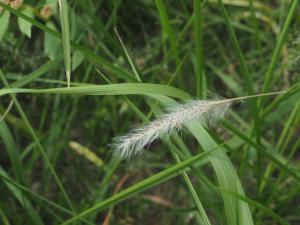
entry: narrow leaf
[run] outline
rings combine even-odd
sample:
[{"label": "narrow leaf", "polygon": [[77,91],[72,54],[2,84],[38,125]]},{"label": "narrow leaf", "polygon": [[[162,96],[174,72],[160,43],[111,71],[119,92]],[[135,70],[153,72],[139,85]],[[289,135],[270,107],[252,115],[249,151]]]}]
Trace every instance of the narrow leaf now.
[{"label": "narrow leaf", "polygon": [[67,79],[68,87],[70,87],[71,67],[71,58],[70,39],[69,25],[68,14],[68,8],[66,0],[58,0],[59,6],[60,18],[62,34],[62,39],[64,52],[64,56],[66,75]]}]

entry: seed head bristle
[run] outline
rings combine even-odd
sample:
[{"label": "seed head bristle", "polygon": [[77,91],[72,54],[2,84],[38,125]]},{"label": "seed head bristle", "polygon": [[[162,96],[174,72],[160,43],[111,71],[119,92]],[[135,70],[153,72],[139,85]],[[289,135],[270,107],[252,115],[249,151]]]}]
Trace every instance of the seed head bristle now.
[{"label": "seed head bristle", "polygon": [[113,146],[114,150],[114,155],[119,158],[130,158],[135,155],[139,154],[151,143],[156,139],[160,137],[169,137],[174,131],[182,129],[186,124],[191,123],[197,121],[204,125],[211,125],[223,118],[226,113],[229,109],[232,103],[231,101],[225,100],[194,100],[188,102],[184,104],[177,104],[166,108],[166,113],[161,115],[157,120],[155,120],[132,131],[127,135],[115,138]]}]

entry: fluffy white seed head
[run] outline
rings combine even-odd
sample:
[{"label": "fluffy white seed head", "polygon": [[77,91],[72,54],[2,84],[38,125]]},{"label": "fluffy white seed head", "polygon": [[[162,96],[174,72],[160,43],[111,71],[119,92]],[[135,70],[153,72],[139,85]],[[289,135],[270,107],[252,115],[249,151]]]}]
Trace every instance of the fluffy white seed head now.
[{"label": "fluffy white seed head", "polygon": [[167,113],[163,114],[157,119],[148,124],[142,126],[132,131],[127,135],[115,138],[113,146],[114,148],[114,155],[119,158],[129,158],[133,156],[141,153],[143,149],[156,139],[160,137],[168,137],[176,130],[182,129],[185,124],[191,123],[197,121],[204,125],[209,125],[213,124],[224,116],[229,109],[233,101],[227,100],[194,100],[188,102],[185,104],[177,104],[166,109]]}]

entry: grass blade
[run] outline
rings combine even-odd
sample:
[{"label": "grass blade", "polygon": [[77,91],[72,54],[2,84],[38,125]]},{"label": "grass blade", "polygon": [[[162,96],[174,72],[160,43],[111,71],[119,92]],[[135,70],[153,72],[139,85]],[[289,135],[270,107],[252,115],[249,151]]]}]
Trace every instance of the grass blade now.
[{"label": "grass blade", "polygon": [[194,0],[194,25],[195,35],[194,39],[195,45],[195,71],[196,79],[197,97],[200,98],[205,97],[206,93],[205,77],[204,70],[204,60],[203,51],[202,30],[202,1],[200,0]]},{"label": "grass blade", "polygon": [[66,75],[68,86],[69,87],[70,87],[71,69],[71,56],[70,37],[69,27],[68,10],[68,6],[66,0],[58,0],[59,5],[60,19],[62,34],[62,40],[64,52],[64,59],[65,65]]},{"label": "grass blade", "polygon": [[[284,42],[287,36],[291,21],[296,10],[298,5],[298,0],[292,0],[291,3],[289,11],[285,21],[281,32],[278,38],[278,40],[276,44],[275,49],[273,53],[272,58],[267,71],[265,75],[264,76],[264,82],[262,92],[263,93],[268,91],[269,87],[272,77],[272,75],[276,66],[277,61],[281,53],[282,48],[284,44]],[[259,107],[262,107],[263,100],[261,99],[259,102]]]},{"label": "grass blade", "polygon": [[[46,163],[56,182],[71,209],[74,211],[74,208],[62,184],[60,180],[45,151],[44,150],[43,146],[41,145],[40,141],[35,132],[28,119],[26,115],[14,94],[12,94],[10,95],[18,111],[26,125],[33,139],[36,143],[37,147]],[[9,87],[4,75],[0,69],[0,76],[6,87]]]},{"label": "grass blade", "polygon": [[111,95],[134,94],[139,94],[144,95],[157,94],[184,99],[190,99],[189,94],[179,89],[170,86],[157,84],[137,83],[123,83],[119,84],[99,85],[87,85],[75,87],[65,88],[60,88],[38,89],[32,89],[14,88],[4,89],[0,90],[0,96],[2,95],[14,93],[34,93],[55,94],[70,94],[93,95]]},{"label": "grass blade", "polygon": [[[28,213],[33,223],[37,225],[42,225],[44,224],[41,219],[39,215],[34,209],[29,200],[23,194],[23,193],[11,184],[5,180],[3,180],[3,181],[11,192],[24,208]],[[2,167],[0,167],[0,176],[3,177],[10,179],[9,178],[5,171],[4,171]]]},{"label": "grass blade", "polygon": [[177,172],[194,163],[204,158],[214,151],[220,148],[220,145],[215,148],[207,151],[208,152],[201,153],[184,161],[181,163],[170,167],[132,186],[97,204],[86,210],[78,214],[75,217],[71,218],[63,223],[65,225],[70,224],[97,211],[100,211],[112,205],[122,201],[137,193],[141,192],[150,188],[158,184],[171,178],[175,175],[177,175]]},{"label": "grass blade", "polygon": [[172,30],[169,19],[167,13],[166,8],[162,0],[155,0],[156,6],[159,12],[161,23],[165,34],[169,40],[170,45],[173,53],[175,57],[175,61],[177,66],[180,64],[179,55],[177,49],[177,45],[175,40],[174,33]]},{"label": "grass blade", "polygon": [[245,85],[249,94],[253,94],[254,93],[253,82],[247,66],[246,65],[245,59],[241,49],[237,38],[230,20],[228,13],[225,8],[224,3],[223,5],[222,0],[218,0],[219,5],[225,21],[231,41],[233,45],[234,50],[239,60],[240,64],[241,72],[242,72],[242,76],[244,76],[245,81]]},{"label": "grass blade", "polygon": [[[71,46],[75,49],[80,51],[87,59],[96,64],[108,69],[118,76],[129,81],[136,81],[136,80],[129,72],[125,70],[120,68],[107,60],[99,56],[98,56],[90,50],[82,46],[71,41]],[[2,7],[6,10],[17,16],[22,18],[43,31],[55,37],[55,38],[62,39],[62,35],[54,30],[48,27],[36,20],[20,12],[1,2],[0,3],[0,7]]]}]

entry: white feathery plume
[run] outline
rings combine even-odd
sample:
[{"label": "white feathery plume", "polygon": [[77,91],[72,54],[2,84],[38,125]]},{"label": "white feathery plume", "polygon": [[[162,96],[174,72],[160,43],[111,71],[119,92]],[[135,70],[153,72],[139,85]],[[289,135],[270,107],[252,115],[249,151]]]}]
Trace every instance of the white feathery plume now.
[{"label": "white feathery plume", "polygon": [[225,100],[194,100],[188,102],[185,104],[177,104],[173,106],[166,109],[167,113],[163,114],[157,119],[132,131],[127,135],[115,138],[113,146],[114,148],[114,155],[120,158],[129,158],[137,154],[141,153],[143,149],[156,139],[160,137],[169,137],[174,131],[182,129],[184,125],[195,121],[199,122],[204,125],[207,124],[212,124],[222,118],[223,118],[226,113],[230,107],[233,101]]},{"label": "white feathery plume", "polygon": [[248,96],[244,96],[230,99],[218,100],[193,100],[183,104],[177,104],[166,109],[167,113],[163,114],[157,119],[132,131],[128,134],[120,137],[114,138],[114,144],[112,145],[114,149],[114,155],[119,158],[130,158],[133,156],[141,153],[143,149],[156,139],[160,137],[169,137],[174,131],[182,129],[187,124],[195,122],[199,122],[203,125],[209,125],[213,124],[224,117],[232,105],[234,103],[242,100],[264,96],[275,95],[286,93],[286,91],[278,91],[280,92],[267,93]]}]

